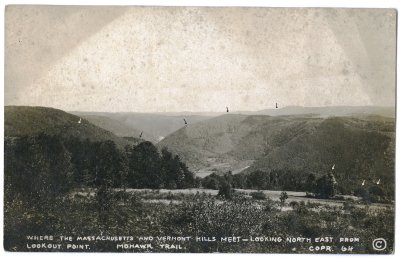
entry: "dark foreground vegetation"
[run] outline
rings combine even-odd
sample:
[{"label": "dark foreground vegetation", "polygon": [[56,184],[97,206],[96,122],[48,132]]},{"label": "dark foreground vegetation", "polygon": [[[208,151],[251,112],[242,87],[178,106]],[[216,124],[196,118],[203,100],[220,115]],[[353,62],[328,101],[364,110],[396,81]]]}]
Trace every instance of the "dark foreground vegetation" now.
[{"label": "dark foreground vegetation", "polygon": [[[5,149],[4,248],[10,251],[29,251],[27,236],[117,236],[149,237],[176,236],[190,236],[192,240],[180,243],[181,250],[166,250],[160,247],[161,241],[155,238],[151,241],[152,249],[117,249],[116,242],[91,240],[89,251],[145,252],[263,252],[300,253],[327,252],[310,250],[311,243],[287,243],[286,237],[304,237],[309,238],[332,237],[334,241],[323,245],[330,245],[335,253],[340,253],[343,244],[338,241],[342,237],[358,237],[360,242],[351,244],[354,248],[354,253],[389,253],[393,251],[394,211],[391,207],[374,209],[367,206],[359,207],[347,202],[342,207],[301,203],[286,204],[287,195],[283,192],[279,201],[273,201],[260,192],[248,197],[233,190],[240,187],[232,175],[212,176],[201,181],[175,156],[165,149],[160,152],[148,141],[121,150],[111,141],[93,142],[75,138],[61,139],[56,136],[41,135],[34,137],[6,138]],[[172,195],[166,203],[160,201],[161,197],[128,192],[127,188],[180,189],[202,186],[210,189],[208,181],[215,181],[218,195],[186,194],[178,199]],[[317,196],[332,197],[337,192],[333,174],[328,174],[323,178],[315,179],[310,183]],[[246,238],[261,236],[282,237],[283,242],[218,242],[221,238],[234,236]],[[370,243],[376,238],[385,238],[388,247],[382,251],[374,250]],[[215,238],[217,241],[194,241],[195,237]],[[49,247],[33,251],[56,251]],[[251,177],[241,183],[253,184]],[[318,192],[318,186],[324,186],[324,193]],[[250,185],[255,189],[263,189],[256,185]],[[56,240],[62,245],[68,241]],[[64,246],[58,250],[69,251]]]},{"label": "dark foreground vegetation", "polygon": [[[102,200],[87,195],[75,196],[74,198],[49,196],[36,203],[27,202],[15,197],[12,201],[7,201],[5,215],[5,250],[28,251],[26,235],[53,235],[57,237],[62,235],[81,236],[134,236],[137,244],[137,237],[155,237],[151,242],[153,249],[148,251],[157,252],[228,252],[313,253],[317,251],[310,251],[310,246],[318,246],[322,243],[288,243],[286,237],[305,237],[310,238],[333,237],[334,242],[322,244],[332,246],[334,253],[342,253],[341,248],[350,244],[338,242],[340,237],[358,237],[360,242],[352,243],[354,253],[388,253],[393,251],[394,209],[387,208],[378,211],[368,207],[360,208],[347,203],[342,207],[338,207],[300,202],[291,202],[292,210],[282,210],[282,203],[263,198],[262,200],[249,199],[235,193],[231,200],[218,199],[214,196],[203,194],[184,195],[175,203],[146,203],[146,195],[136,195],[122,191],[108,193],[108,199]],[[194,242],[195,237],[221,238],[221,237],[239,236],[243,238],[258,237],[281,237],[283,242],[247,242],[230,243],[222,242]],[[89,243],[91,251],[143,252],[147,250],[117,249],[117,242],[107,241],[93,241]],[[181,246],[183,250],[162,250],[159,245],[166,242],[155,238],[164,236],[191,236],[192,240],[185,242],[169,242]],[[377,237],[384,238],[388,244],[386,251],[375,251],[370,244]],[[52,249],[43,249],[40,251],[55,251]],[[173,201],[175,197],[168,197]],[[66,251],[64,245],[62,250]]]}]

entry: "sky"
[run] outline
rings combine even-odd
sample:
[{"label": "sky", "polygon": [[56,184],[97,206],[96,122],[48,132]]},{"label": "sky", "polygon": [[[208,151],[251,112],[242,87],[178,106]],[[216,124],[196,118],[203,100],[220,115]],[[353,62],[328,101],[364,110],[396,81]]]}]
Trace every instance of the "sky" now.
[{"label": "sky", "polygon": [[224,112],[227,105],[231,111],[251,111],[274,108],[276,102],[281,106],[366,106],[395,106],[396,30],[396,11],[392,9],[251,8],[183,7],[97,7],[67,6],[6,6],[5,36],[5,105],[24,105],[52,107],[70,111],[137,112]]}]

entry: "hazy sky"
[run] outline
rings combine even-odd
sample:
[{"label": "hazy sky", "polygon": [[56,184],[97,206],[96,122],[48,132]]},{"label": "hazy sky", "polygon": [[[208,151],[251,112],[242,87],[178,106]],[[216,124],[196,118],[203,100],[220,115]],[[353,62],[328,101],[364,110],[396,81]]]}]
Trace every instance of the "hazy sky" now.
[{"label": "hazy sky", "polygon": [[8,6],[6,10],[5,79],[5,105],[36,105],[53,107],[65,110],[158,112],[171,111],[224,111],[226,105],[232,110],[259,110],[274,107],[276,102],[283,106],[293,105],[310,106],[353,105],[368,105],[391,106],[395,104],[396,12],[392,9],[229,8],[127,7],[82,7]]}]

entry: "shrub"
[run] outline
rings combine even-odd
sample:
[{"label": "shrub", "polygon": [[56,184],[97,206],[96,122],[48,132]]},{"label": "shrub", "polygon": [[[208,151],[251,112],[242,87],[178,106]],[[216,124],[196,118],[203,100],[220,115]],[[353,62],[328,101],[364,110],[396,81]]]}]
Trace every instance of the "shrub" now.
[{"label": "shrub", "polygon": [[232,196],[233,190],[230,183],[223,181],[220,186],[219,189],[218,196],[230,200],[228,199],[232,199]]},{"label": "shrub", "polygon": [[350,211],[354,209],[355,207],[355,205],[351,202],[347,201],[343,203],[343,210],[348,211]]},{"label": "shrub", "polygon": [[259,191],[257,192],[253,192],[249,195],[254,199],[258,200],[262,200],[266,199],[266,195],[263,192]]},{"label": "shrub", "polygon": [[288,197],[287,193],[283,191],[284,192],[281,192],[280,196],[279,200],[280,199],[281,206],[283,207],[285,205],[285,201],[289,198]]},{"label": "shrub", "polygon": [[290,206],[294,209],[296,209],[299,205],[300,204],[296,201],[292,201],[289,203],[289,207]]}]

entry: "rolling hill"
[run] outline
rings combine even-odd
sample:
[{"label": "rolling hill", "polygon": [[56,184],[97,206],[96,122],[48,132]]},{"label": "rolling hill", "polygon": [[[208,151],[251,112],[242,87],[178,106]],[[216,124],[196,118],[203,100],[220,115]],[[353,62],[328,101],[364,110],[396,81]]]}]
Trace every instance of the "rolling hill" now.
[{"label": "rolling hill", "polygon": [[[256,115],[226,114],[206,121],[184,127],[163,139],[158,145],[161,148],[166,147],[175,153],[179,154],[182,158],[192,169],[196,171],[205,167],[210,167],[214,164],[231,165],[223,169],[236,170],[240,167],[246,167],[252,164],[252,162],[264,153],[280,143],[276,143],[280,141],[277,137],[282,130],[289,128],[299,128],[303,124],[307,124],[311,127],[322,119],[316,118],[278,117]],[[219,168],[212,168],[214,172]]]},{"label": "rolling hill", "polygon": [[[121,131],[124,132],[127,128],[136,129],[131,132],[142,132],[146,139],[155,143],[184,126],[184,118],[190,124],[192,124],[212,118],[213,114],[206,114],[178,113],[133,113],[127,112],[117,113],[95,112],[80,112],[76,111],[74,112],[70,112],[76,115],[81,116],[96,124],[97,123],[117,135],[121,135]],[[100,123],[99,118],[100,118],[109,118],[109,121],[117,122],[112,125],[103,119]]]},{"label": "rolling hill", "polygon": [[363,178],[371,180],[382,178],[382,181],[390,182],[393,178],[394,172],[395,122],[393,118],[371,115],[340,117],[286,116],[244,115],[230,114],[221,116],[202,122],[182,128],[165,138],[157,145],[161,148],[166,147],[171,151],[179,155],[185,163],[200,176],[205,176],[213,172],[221,172],[246,173],[260,170],[268,172],[277,171],[291,171],[306,175],[310,173],[317,175],[325,174],[335,164],[338,179],[357,181]]},{"label": "rolling hill", "polygon": [[[71,113],[86,119],[90,122],[113,133],[118,136],[125,137],[138,137],[143,131],[143,139],[156,143],[160,141],[165,137],[175,132],[184,126],[184,119],[191,125],[224,115],[229,115],[224,112],[176,112],[154,113],[144,113],[122,112],[113,113],[103,112],[93,112],[71,111]],[[288,106],[277,109],[268,109],[257,111],[235,111],[231,109],[231,114],[252,115],[265,115],[277,117],[282,116],[302,116],[320,118],[326,118],[332,116],[367,116],[374,115],[394,118],[395,114],[393,107],[385,107],[365,106],[365,107],[351,106],[306,107],[294,106]]]},{"label": "rolling hill", "polygon": [[100,115],[81,115],[81,117],[85,119],[91,123],[101,128],[111,132],[120,137],[131,138],[141,138],[152,142],[156,142],[156,137],[147,133],[131,127],[128,125],[118,120],[108,117]]},{"label": "rolling hill", "polygon": [[43,107],[17,106],[5,106],[5,137],[11,137],[34,136],[43,133],[50,135],[57,135],[65,138],[72,137],[77,137],[81,139],[88,139],[92,141],[100,141],[111,140],[115,142],[119,147],[123,147],[128,144],[132,144],[132,142],[122,138],[118,137],[112,133],[95,125],[84,119],[82,119],[78,116],[67,113],[61,110],[51,108]]}]

